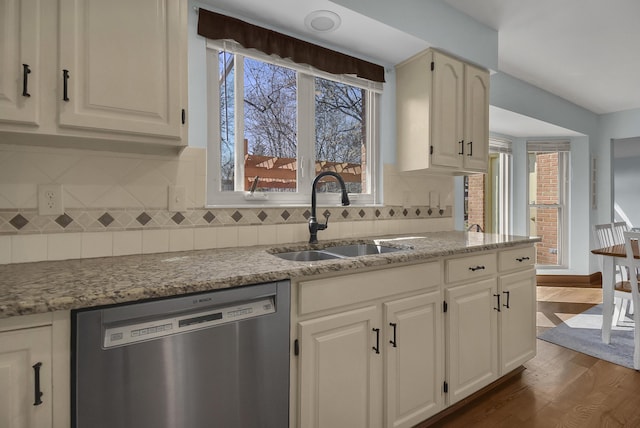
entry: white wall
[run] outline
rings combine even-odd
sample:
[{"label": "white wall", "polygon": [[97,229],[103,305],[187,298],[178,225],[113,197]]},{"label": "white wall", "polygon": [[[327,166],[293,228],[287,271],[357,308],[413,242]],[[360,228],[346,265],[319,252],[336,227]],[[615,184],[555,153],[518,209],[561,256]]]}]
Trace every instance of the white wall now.
[{"label": "white wall", "polygon": [[640,187],[638,184],[640,181],[640,136],[634,138],[618,139],[612,140],[612,165],[614,192],[614,221],[625,221],[633,227],[640,227]]},{"label": "white wall", "polygon": [[378,0],[331,0],[338,4],[424,40],[431,46],[439,48],[457,55],[488,69],[497,70],[498,60],[498,32],[468,17],[442,1],[426,0],[402,0],[398,1]]},{"label": "white wall", "polygon": [[[613,159],[614,183],[614,193],[615,203],[618,210],[613,218],[617,221],[625,221],[635,227],[640,227],[640,155],[635,156],[616,158]],[[640,144],[637,149],[640,150]]]},{"label": "white wall", "polygon": [[[590,143],[598,139],[600,119],[598,115],[571,103],[559,97],[504,73],[495,73],[491,79],[491,105],[531,117],[584,134],[586,136],[571,138],[570,179],[569,245],[569,254],[568,269],[547,269],[538,273],[548,274],[587,275],[599,269],[597,261],[587,249],[591,248],[591,217],[589,177],[590,167]],[[527,227],[526,174],[516,174],[514,176],[514,233],[523,233]],[[529,137],[518,139],[514,147],[514,171],[526,171],[526,140],[533,140],[537,137],[533,135]]]},{"label": "white wall", "polygon": [[599,136],[596,143],[592,145],[592,150],[598,161],[598,174],[597,178],[598,182],[597,188],[598,194],[598,208],[596,216],[594,218],[594,224],[608,222],[613,219],[613,201],[612,197],[613,193],[612,164],[612,154],[611,139],[618,139],[632,138],[640,136],[640,109],[625,111],[602,115],[601,120]]}]

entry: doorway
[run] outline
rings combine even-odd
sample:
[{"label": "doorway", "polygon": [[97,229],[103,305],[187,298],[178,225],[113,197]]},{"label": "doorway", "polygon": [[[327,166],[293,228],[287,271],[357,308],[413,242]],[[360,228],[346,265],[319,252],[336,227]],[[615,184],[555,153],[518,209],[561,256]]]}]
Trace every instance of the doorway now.
[{"label": "doorway", "polygon": [[465,209],[464,220],[465,230],[482,231],[486,233],[493,233],[507,235],[512,234],[511,215],[511,184],[512,178],[511,166],[512,162],[511,145],[509,141],[490,140],[490,150],[488,162],[488,172],[484,174],[475,174],[464,177],[464,205]]},{"label": "doorway", "polygon": [[640,226],[640,200],[638,188],[638,184],[640,177],[638,170],[638,165],[640,165],[640,137],[617,139],[612,140],[612,163],[611,167],[613,186],[613,207],[614,211],[613,215],[614,221],[625,221],[629,228]]}]

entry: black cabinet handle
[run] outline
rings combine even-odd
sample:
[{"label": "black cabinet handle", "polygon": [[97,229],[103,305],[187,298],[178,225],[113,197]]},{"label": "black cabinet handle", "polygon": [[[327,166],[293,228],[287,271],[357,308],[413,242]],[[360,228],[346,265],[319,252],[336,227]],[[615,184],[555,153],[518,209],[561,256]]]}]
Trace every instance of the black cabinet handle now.
[{"label": "black cabinet handle", "polygon": [[522,262],[527,260],[531,260],[530,259],[529,257],[520,257],[522,258],[516,258],[516,259],[518,262]]},{"label": "black cabinet handle", "polygon": [[379,328],[373,328],[372,331],[374,331],[376,334],[376,345],[372,348],[375,352],[377,354],[381,353],[380,352],[379,348],[380,330]]},{"label": "black cabinet handle", "polygon": [[468,156],[472,156],[472,148],[473,142],[471,141],[468,143],[467,143],[469,146],[469,151]]},{"label": "black cabinet handle", "polygon": [[43,363],[39,362],[32,366],[34,370],[34,401],[33,405],[36,406],[42,404],[43,402],[41,399],[43,393],[40,388],[40,369]]},{"label": "black cabinet handle", "polygon": [[26,97],[30,97],[31,96],[28,92],[28,76],[31,72],[30,68],[28,64],[23,64],[23,88],[22,95]]},{"label": "black cabinet handle", "polygon": [[469,267],[469,270],[474,272],[478,270],[484,270],[485,268],[485,266],[481,266],[480,265],[473,267]]},{"label": "black cabinet handle", "polygon": [[390,342],[394,348],[397,347],[397,341],[396,337],[397,329],[397,323],[389,323],[389,324],[393,329],[393,338]]},{"label": "black cabinet handle", "polygon": [[494,307],[494,310],[498,310],[496,311],[501,312],[500,303],[500,294],[495,294],[492,296],[497,297],[497,307]]},{"label": "black cabinet handle", "polygon": [[459,141],[460,147],[460,152],[457,154],[462,155],[464,154],[464,140],[460,140],[462,141]]},{"label": "black cabinet handle", "polygon": [[510,293],[509,291],[505,291],[502,293],[506,294],[506,304],[503,305],[504,307],[509,308],[510,297]]},{"label": "black cabinet handle", "polygon": [[68,89],[69,71],[65,69],[63,71],[63,100],[67,102],[69,101],[68,93]]}]

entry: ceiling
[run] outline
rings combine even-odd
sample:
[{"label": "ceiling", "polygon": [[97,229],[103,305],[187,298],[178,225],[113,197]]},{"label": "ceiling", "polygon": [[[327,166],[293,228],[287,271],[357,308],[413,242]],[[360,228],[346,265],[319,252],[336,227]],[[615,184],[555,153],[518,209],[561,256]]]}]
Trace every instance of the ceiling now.
[{"label": "ceiling", "polygon": [[[557,95],[598,114],[608,113],[640,107],[640,49],[637,45],[640,40],[640,26],[636,23],[640,15],[640,1],[636,0],[433,0],[444,2],[497,31],[499,39],[498,70]],[[390,67],[427,47],[427,42],[345,8],[328,0],[270,0],[201,0],[221,12],[307,40],[317,40],[328,46]],[[490,131],[513,136],[564,136],[579,135],[574,132],[506,111],[491,107]],[[341,17],[339,29],[326,33],[317,33],[307,28],[304,23],[306,15],[317,10],[331,10]]]},{"label": "ceiling", "polygon": [[637,75],[640,68],[640,27],[637,22],[640,15],[640,1],[636,0],[515,0],[444,0],[449,4],[480,22],[498,31],[499,43],[499,70],[557,95],[598,114],[640,108],[640,80]]}]

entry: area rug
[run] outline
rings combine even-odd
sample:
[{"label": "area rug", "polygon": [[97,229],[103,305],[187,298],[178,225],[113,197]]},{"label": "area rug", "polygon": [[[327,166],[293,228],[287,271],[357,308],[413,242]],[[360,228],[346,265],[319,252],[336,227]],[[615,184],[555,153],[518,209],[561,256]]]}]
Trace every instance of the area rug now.
[{"label": "area rug", "polygon": [[633,350],[634,344],[632,319],[628,318],[612,328],[610,344],[604,344],[601,339],[602,313],[602,306],[601,304],[573,317],[559,325],[540,334],[538,338],[579,352],[629,368],[633,368]]}]

